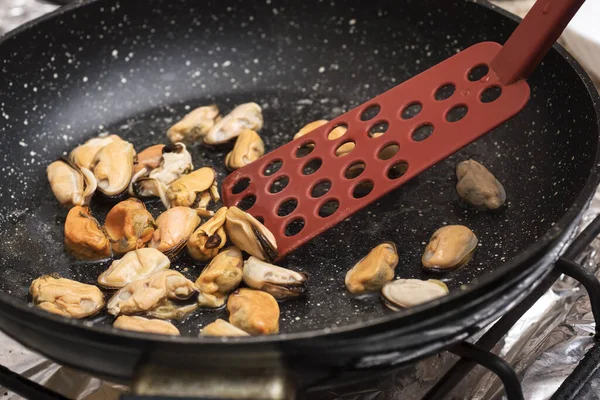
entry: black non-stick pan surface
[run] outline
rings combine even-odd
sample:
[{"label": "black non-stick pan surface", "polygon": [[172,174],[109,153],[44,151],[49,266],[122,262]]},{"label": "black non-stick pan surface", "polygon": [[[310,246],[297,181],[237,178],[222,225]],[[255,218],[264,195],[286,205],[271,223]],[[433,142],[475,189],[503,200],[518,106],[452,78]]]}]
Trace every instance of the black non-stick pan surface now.
[{"label": "black non-stick pan surface", "polygon": [[[151,144],[166,143],[165,131],[190,109],[215,102],[224,114],[240,103],[254,101],[263,107],[265,125],[261,132],[268,152],[289,141],[297,130],[312,120],[332,118],[481,40],[504,41],[516,26],[516,22],[477,2],[422,1],[308,1],[293,3],[278,1],[210,1],[109,0],[84,2],[19,30],[0,43],[0,170],[2,178],[0,201],[0,291],[27,304],[30,281],[48,272],[91,284],[110,263],[81,263],[70,258],[63,249],[63,226],[67,211],[60,207],[50,191],[45,172],[46,165],[84,141],[107,131],[132,142],[138,152]],[[533,94],[527,107],[512,120],[290,255],[281,265],[311,274],[307,297],[281,303],[281,333],[321,332],[390,315],[377,295],[352,297],[344,287],[344,274],[373,247],[383,241],[395,241],[401,258],[395,274],[403,278],[432,278],[421,269],[420,256],[432,232],[448,223],[468,225],[481,240],[473,259],[466,267],[434,277],[443,279],[455,293],[492,275],[528,266],[508,261],[547,244],[561,233],[587,203],[597,179],[598,120],[588,81],[574,62],[553,49],[530,79]],[[456,195],[454,170],[457,162],[470,158],[483,162],[506,187],[508,206],[499,212],[476,212],[461,206]],[[191,147],[195,167],[211,166],[217,169],[220,181],[227,175],[222,163],[228,148]],[[218,318],[227,318],[226,310],[203,310],[176,324],[184,335],[196,336],[202,326]],[[172,266],[194,281],[203,267],[184,254]],[[95,197],[90,207],[100,222],[114,203]],[[110,325],[113,319],[104,313],[81,322],[101,329]],[[154,200],[147,205],[156,218],[164,208]]]}]

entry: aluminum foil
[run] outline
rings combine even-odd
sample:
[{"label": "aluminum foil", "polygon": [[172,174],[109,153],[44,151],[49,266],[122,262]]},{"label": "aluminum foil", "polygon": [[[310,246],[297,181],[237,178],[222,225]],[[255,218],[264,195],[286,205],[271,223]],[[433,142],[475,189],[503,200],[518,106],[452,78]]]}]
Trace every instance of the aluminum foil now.
[{"label": "aluminum foil", "polygon": [[[579,283],[570,278],[563,276],[521,318],[495,347],[493,351],[511,364],[521,378],[525,398],[529,400],[542,400],[549,399],[584,356],[586,352],[593,344],[593,336],[595,332],[595,324],[589,299]],[[454,394],[461,398],[484,399],[503,399],[502,385],[498,378],[481,367],[477,367],[455,390]],[[600,278],[600,239],[597,238],[580,257],[582,263]],[[580,229],[584,228],[596,215],[600,214],[600,189],[596,194],[589,209],[583,219]]]},{"label": "aluminum foil", "polygon": [[[563,277],[519,320],[493,350],[513,366],[521,378],[525,397],[529,400],[544,400],[549,398],[573,370],[592,344],[595,325],[589,301],[583,289],[572,279]],[[128,388],[103,381],[75,370],[55,364],[36,353],[24,348],[16,342],[0,333],[0,364],[71,399],[86,400],[116,400]],[[447,353],[442,353],[411,365],[382,375],[368,382],[348,388],[329,389],[313,393],[308,397],[314,400],[325,399],[381,400],[401,398],[405,400],[420,399],[453,364],[458,358]],[[498,378],[481,367],[477,367],[455,388],[450,397],[454,399],[503,399],[502,385]],[[0,0],[0,35],[31,19],[53,10],[55,6],[39,3],[33,0]],[[581,257],[581,261],[600,277],[600,239],[596,239]],[[496,1],[496,4],[522,16],[532,4],[534,0]],[[600,213],[600,189],[582,222],[581,229]],[[0,400],[17,400],[22,398],[0,387]],[[600,395],[591,393],[589,400],[600,399]]]}]

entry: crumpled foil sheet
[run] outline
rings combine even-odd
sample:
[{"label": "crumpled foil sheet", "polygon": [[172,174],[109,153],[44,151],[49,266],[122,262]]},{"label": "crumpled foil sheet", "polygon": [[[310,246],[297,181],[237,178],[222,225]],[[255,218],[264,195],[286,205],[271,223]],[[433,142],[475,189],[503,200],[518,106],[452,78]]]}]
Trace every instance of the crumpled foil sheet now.
[{"label": "crumpled foil sheet", "polygon": [[[521,379],[525,398],[529,400],[548,400],[573,370],[594,342],[595,324],[589,300],[585,291],[577,281],[563,276],[522,317],[495,347],[493,351],[511,364]],[[504,399],[502,385],[499,379],[481,367],[476,367],[455,390],[456,398],[489,399]],[[600,278],[600,239],[596,238],[589,248],[580,257],[582,264]],[[581,230],[600,213],[600,190],[598,190],[581,224]],[[600,399],[600,391],[588,397],[578,399],[585,400]]]},{"label": "crumpled foil sheet", "polygon": [[[521,379],[525,397],[529,400],[544,400],[550,397],[573,370],[592,345],[595,325],[588,297],[578,283],[571,279],[563,277],[515,324],[493,350],[513,366]],[[27,349],[0,332],[0,364],[71,399],[84,400],[116,400],[128,388],[107,382],[72,369],[58,365]],[[377,379],[350,388],[330,389],[309,395],[311,399],[378,400],[394,399],[412,400],[420,399],[456,361],[457,357],[444,352],[403,368],[383,374]],[[505,398],[500,380],[482,367],[476,367],[451,393],[450,399],[495,400]],[[34,0],[0,0],[0,35],[31,19],[53,10],[55,6],[39,3]],[[596,240],[581,257],[581,262],[600,277],[600,238]],[[522,16],[533,5],[533,0],[496,1],[495,3]],[[600,189],[583,219],[580,229],[586,226],[600,211]],[[0,400],[20,400],[20,397],[0,387]],[[579,400],[600,400],[600,391],[587,397]]]}]

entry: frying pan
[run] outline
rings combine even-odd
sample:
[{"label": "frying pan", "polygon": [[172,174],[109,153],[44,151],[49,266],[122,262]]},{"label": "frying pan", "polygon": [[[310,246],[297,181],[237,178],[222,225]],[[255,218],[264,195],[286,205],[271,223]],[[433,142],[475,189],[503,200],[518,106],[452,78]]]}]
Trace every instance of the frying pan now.
[{"label": "frying pan", "polygon": [[[54,199],[45,176],[45,166],[80,143],[104,131],[118,134],[132,142],[138,150],[165,140],[165,130],[191,108],[214,103],[225,113],[241,102],[255,101],[263,107],[265,126],[261,133],[268,151],[288,142],[296,131],[309,121],[334,117],[469,46],[486,39],[504,43],[518,22],[483,1],[405,1],[309,0],[296,4],[273,0],[256,3],[240,1],[92,0],[75,2],[12,32],[0,41],[0,129],[2,185],[0,200],[0,328],[22,343],[62,363],[125,383],[137,376],[164,377],[164,368],[178,379],[194,382],[207,374],[234,381],[241,376],[267,376],[295,383],[300,389],[343,370],[397,365],[430,354],[470,335],[502,314],[535,287],[570,241],[575,226],[598,184],[598,95],[584,71],[558,44],[529,79],[533,94],[526,108],[510,121],[288,256],[281,264],[310,274],[308,297],[281,303],[281,335],[226,339],[197,337],[200,327],[218,318],[228,318],[225,310],[201,311],[176,324],[184,336],[173,338],[113,330],[106,313],[78,322],[45,313],[28,305],[27,289],[32,279],[50,272],[91,284],[109,263],[77,263],[64,252],[62,231],[66,213]],[[401,258],[395,274],[403,278],[429,278],[420,265],[420,255],[430,235],[440,226],[457,223],[468,225],[482,241],[472,261],[465,267],[440,276],[453,292],[445,299],[397,313],[386,310],[378,296],[353,297],[344,289],[344,273],[378,243],[388,240],[395,241]],[[507,189],[508,207],[497,213],[478,212],[460,207],[455,190],[454,168],[458,161],[473,157],[491,169]],[[216,166],[221,181],[224,177],[223,160],[228,148],[195,147],[191,151],[195,166]],[[203,266],[183,255],[173,267],[195,281]],[[101,221],[114,203],[96,196],[90,208]],[[156,218],[163,208],[151,200],[147,205]]]}]

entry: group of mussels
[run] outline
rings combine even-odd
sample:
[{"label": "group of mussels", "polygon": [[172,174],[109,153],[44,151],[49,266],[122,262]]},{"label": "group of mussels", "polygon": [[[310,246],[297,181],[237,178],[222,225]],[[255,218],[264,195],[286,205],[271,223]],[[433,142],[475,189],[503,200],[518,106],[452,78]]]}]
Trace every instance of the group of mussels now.
[{"label": "group of mussels", "polygon": [[[364,258],[357,263],[346,275],[345,282],[349,291],[356,294],[380,291],[387,307],[395,311],[425,303],[450,294],[446,284],[439,280],[401,279],[393,280],[399,259],[395,243],[386,242],[377,246]],[[424,270],[436,273],[449,271],[466,264],[472,257],[478,243],[478,238],[471,229],[462,225],[447,225],[435,231],[426,247],[421,259]],[[465,205],[481,210],[497,210],[504,206],[506,199],[506,193],[504,187],[486,167],[472,159],[458,163],[456,170],[457,183],[456,190],[461,200]]]},{"label": "group of mussels", "polygon": [[[154,145],[136,154],[134,146],[116,135],[106,135],[90,139],[47,167],[47,176],[56,199],[69,210],[64,227],[64,248],[79,260],[97,261],[120,255],[97,279],[98,286],[116,291],[106,303],[99,287],[47,274],[31,282],[30,291],[34,304],[49,312],[72,318],[84,318],[95,314],[106,306],[108,313],[116,317],[113,327],[121,329],[179,336],[179,331],[168,319],[181,319],[199,308],[220,308],[226,305],[230,322],[219,319],[201,329],[200,335],[221,336],[241,336],[279,333],[279,301],[297,297],[306,291],[307,278],[305,274],[271,264],[277,256],[277,244],[274,236],[261,222],[237,207],[222,207],[215,212],[208,210],[209,205],[220,200],[215,171],[210,167],[195,169],[186,146],[198,142],[212,146],[235,140],[235,144],[224,160],[227,169],[236,170],[264,156],[264,143],[257,132],[263,127],[262,109],[256,103],[247,103],[238,106],[222,118],[216,105],[200,107],[192,111],[168,130],[169,145]],[[399,279],[392,282],[398,259],[395,244],[387,242],[376,247],[347,272],[345,283],[351,293],[381,292],[390,308],[410,307],[445,295],[449,292],[445,284],[436,280]],[[477,245],[477,237],[467,227],[455,225],[444,227],[435,232],[423,255],[423,265],[427,270],[445,271],[466,263]],[[465,202],[478,208],[497,209],[503,205],[506,197],[503,187],[487,169],[472,159],[457,166],[458,193]],[[208,264],[194,283],[169,267],[185,246],[191,258]],[[102,226],[92,215],[89,204],[96,191],[109,198],[128,198],[117,203],[108,213]],[[140,198],[158,197],[167,209],[155,221]],[[293,138],[298,138],[328,122],[321,119],[307,124]],[[344,127],[338,127],[328,135],[338,138],[347,133]],[[353,151],[342,146],[337,152]],[[248,288],[238,288],[243,281]],[[251,256],[244,261],[243,252]]]}]

